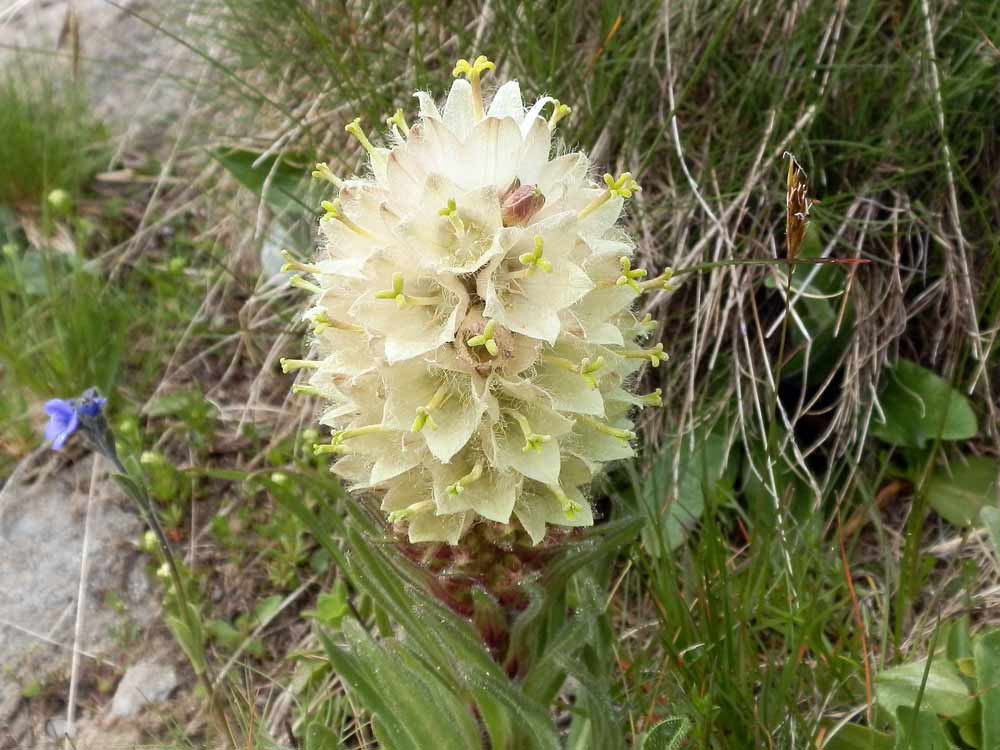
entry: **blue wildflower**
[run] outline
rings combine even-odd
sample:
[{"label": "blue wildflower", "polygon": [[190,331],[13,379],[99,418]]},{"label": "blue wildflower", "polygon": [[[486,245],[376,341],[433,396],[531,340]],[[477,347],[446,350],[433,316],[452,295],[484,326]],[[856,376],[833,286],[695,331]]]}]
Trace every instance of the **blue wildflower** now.
[{"label": "blue wildflower", "polygon": [[45,429],[45,439],[51,442],[52,449],[58,451],[62,449],[66,442],[81,426],[81,416],[86,424],[99,417],[106,402],[104,398],[97,395],[96,391],[91,389],[80,398],[71,400],[53,399],[45,403],[44,410],[49,417],[49,421]]}]

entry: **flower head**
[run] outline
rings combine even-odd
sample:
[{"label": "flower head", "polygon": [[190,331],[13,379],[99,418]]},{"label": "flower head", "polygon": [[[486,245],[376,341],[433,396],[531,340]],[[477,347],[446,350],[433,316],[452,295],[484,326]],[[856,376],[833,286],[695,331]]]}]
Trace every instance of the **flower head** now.
[{"label": "flower head", "polygon": [[405,524],[411,540],[457,542],[472,525],[483,520],[521,525],[537,543],[550,525],[581,526],[594,523],[586,492],[603,463],[632,455],[631,409],[657,401],[632,395],[631,385],[642,363],[659,364],[663,347],[643,348],[639,343],[651,329],[631,311],[639,295],[663,289],[642,281],[647,272],[632,268],[633,241],[617,226],[625,201],[640,189],[629,173],[594,181],[587,156],[576,152],[552,158],[553,129],[568,108],[545,96],[526,109],[517,81],[503,83],[486,103],[481,79],[494,65],[482,56],[456,64],[456,78],[442,109],[428,93],[418,93],[419,115],[410,123],[400,110],[390,118],[383,146],[363,133],[357,120],[348,126],[367,154],[368,173],[363,177],[328,179],[338,194],[325,204],[320,254],[312,264],[289,264],[308,277],[295,284],[315,296],[306,318],[313,323],[314,360],[283,360],[282,369],[304,373],[294,389],[328,402],[320,421],[334,431],[330,443],[317,446],[317,453],[335,456],[334,470],[354,489],[377,495],[391,522]]},{"label": "flower head", "polygon": [[54,399],[47,401],[43,408],[49,419],[45,429],[45,439],[51,442],[52,449],[58,451],[62,449],[68,439],[81,427],[86,428],[89,423],[99,418],[107,400],[100,396],[95,389],[90,389],[79,398],[70,400]]}]

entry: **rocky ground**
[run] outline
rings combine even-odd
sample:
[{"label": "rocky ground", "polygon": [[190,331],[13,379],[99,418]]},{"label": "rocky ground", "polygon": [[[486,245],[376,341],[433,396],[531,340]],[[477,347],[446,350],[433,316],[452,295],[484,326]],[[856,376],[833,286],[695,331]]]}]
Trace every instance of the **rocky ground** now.
[{"label": "rocky ground", "polygon": [[[69,469],[39,452],[25,459],[0,491],[0,750],[22,750],[65,746],[70,691],[76,695],[72,744],[79,750],[113,750],[147,743],[163,712],[158,703],[184,692],[184,661],[159,625],[158,603],[136,544],[144,526],[100,467],[93,473],[90,458],[75,462]],[[78,50],[79,74],[90,91],[100,116],[110,125],[119,148],[153,152],[170,146],[172,133],[188,105],[191,89],[181,84],[198,73],[189,51],[134,14],[157,18],[170,10],[174,29],[185,20],[181,3],[90,0],[13,0],[0,9],[0,64],[17,57],[21,63],[73,66],[74,50]],[[72,680],[74,652],[79,663]]]}]

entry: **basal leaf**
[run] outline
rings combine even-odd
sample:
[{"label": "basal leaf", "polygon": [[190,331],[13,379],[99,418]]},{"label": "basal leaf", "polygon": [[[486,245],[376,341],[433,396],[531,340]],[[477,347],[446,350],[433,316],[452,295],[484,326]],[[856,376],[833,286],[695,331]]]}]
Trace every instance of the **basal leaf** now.
[{"label": "basal leaf", "polygon": [[229,148],[217,148],[210,153],[237,181],[260,197],[273,209],[279,213],[289,212],[295,215],[308,215],[313,211],[302,199],[310,162],[302,156],[274,155],[264,158],[258,165],[254,166],[262,154],[248,149]]},{"label": "basal leaf", "polygon": [[938,514],[951,523],[960,526],[970,525],[977,521],[984,506],[997,504],[997,483],[1000,476],[1000,467],[995,459],[980,457],[973,457],[965,460],[953,462],[950,466],[941,466],[936,469],[923,487],[923,495]]},{"label": "basal leaf", "polygon": [[[934,659],[927,674],[920,703],[921,710],[926,709],[940,715],[948,717],[961,715],[973,707],[975,701],[954,663],[939,657]],[[878,703],[894,715],[899,707],[911,709],[916,705],[926,668],[926,658],[888,670],[879,675],[876,682]]]},{"label": "basal leaf", "polygon": [[938,437],[942,440],[962,440],[974,437],[978,432],[977,418],[967,398],[950,384],[934,373],[908,360],[901,359],[887,371],[887,383],[879,398],[885,418],[885,423],[876,422],[872,426],[872,435],[897,446],[923,448]]}]

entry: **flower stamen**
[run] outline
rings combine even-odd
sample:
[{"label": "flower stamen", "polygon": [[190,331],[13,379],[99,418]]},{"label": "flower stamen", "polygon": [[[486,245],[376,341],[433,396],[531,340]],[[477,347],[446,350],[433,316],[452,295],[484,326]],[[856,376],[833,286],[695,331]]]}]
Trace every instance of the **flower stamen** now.
[{"label": "flower stamen", "polygon": [[565,358],[551,355],[544,355],[542,360],[548,363],[575,372],[583,377],[592,391],[598,387],[598,379],[593,375],[604,366],[604,358],[600,356],[593,360],[589,358],[583,358],[579,364],[577,364]]},{"label": "flower stamen", "polygon": [[475,347],[484,346],[491,357],[496,356],[499,350],[498,346],[494,339],[494,334],[496,323],[496,319],[490,319],[487,323],[482,333],[467,339],[466,344],[470,347]]},{"label": "flower stamen", "polygon": [[662,407],[663,403],[662,396],[662,388],[656,388],[654,392],[640,396],[640,406],[644,408],[648,406],[653,407]]},{"label": "flower stamen", "polygon": [[384,300],[394,300],[399,308],[403,308],[409,305],[425,306],[436,305],[442,301],[439,296],[419,296],[409,295],[404,293],[404,275],[400,272],[394,272],[392,279],[392,288],[384,291],[375,293],[374,298]]},{"label": "flower stamen", "polygon": [[344,130],[355,137],[368,154],[374,164],[374,162],[384,163],[384,157],[370,141],[360,125],[360,117],[357,117],[346,126]]},{"label": "flower stamen", "polygon": [[354,324],[345,323],[331,319],[325,312],[319,311],[314,314],[310,319],[314,326],[313,331],[317,335],[328,329],[333,329],[358,333],[364,332],[364,328]]},{"label": "flower stamen", "polygon": [[361,427],[346,429],[333,434],[330,443],[314,445],[314,455],[333,454],[341,454],[347,451],[344,445],[345,441],[354,438],[388,431],[383,425],[376,424]]},{"label": "flower stamen", "polygon": [[540,268],[547,273],[551,273],[553,269],[552,265],[549,261],[542,257],[544,244],[542,236],[535,236],[534,241],[534,247],[533,251],[519,255],[518,259],[521,264],[527,267],[527,270],[532,271],[536,268]]},{"label": "flower stamen", "polygon": [[590,416],[582,415],[578,415],[577,419],[581,421],[597,431],[617,439],[625,443],[635,440],[637,436],[636,433],[630,430],[615,428]]},{"label": "flower stamen", "polygon": [[660,362],[668,358],[664,351],[664,347],[662,342],[649,349],[625,350],[618,353],[625,358],[642,359],[649,359],[651,366],[655,368],[659,366]]},{"label": "flower stamen", "polygon": [[569,106],[561,103],[557,100],[553,100],[554,109],[548,121],[547,125],[550,132],[554,131],[560,121],[571,114],[572,110]]},{"label": "flower stamen", "polygon": [[610,174],[605,174],[603,178],[606,186],[606,190],[578,213],[578,220],[582,220],[602,206],[615,195],[628,200],[635,192],[640,192],[641,188],[629,172],[625,172],[616,179]]},{"label": "flower stamen", "polygon": [[579,504],[568,497],[559,484],[547,484],[546,486],[554,495],[558,501],[562,511],[567,519],[572,520],[575,515],[583,509]]},{"label": "flower stamen", "polygon": [[330,167],[327,163],[317,163],[314,170],[312,171],[311,176],[316,179],[321,179],[329,182],[339,189],[343,187],[343,181],[333,173]]},{"label": "flower stamen", "polygon": [[280,365],[283,373],[286,374],[300,370],[307,369],[318,369],[320,365],[320,361],[314,360],[296,359],[284,357],[280,359]]},{"label": "flower stamen", "polygon": [[660,275],[639,284],[641,291],[663,291],[670,292],[675,291],[676,287],[672,280],[673,274],[672,268],[667,267]]},{"label": "flower stamen", "polygon": [[322,294],[323,290],[317,285],[310,282],[300,275],[295,275],[289,281],[289,285],[317,295]]},{"label": "flower stamen", "polygon": [[432,398],[425,406],[419,407],[416,411],[417,415],[411,428],[413,433],[420,432],[426,425],[432,430],[437,430],[437,425],[431,416],[431,412],[440,407],[445,403],[450,396],[450,391],[447,385],[443,384],[438,389]]},{"label": "flower stamen", "polygon": [[393,511],[388,514],[388,521],[391,523],[396,523],[406,519],[413,515],[417,514],[432,508],[434,504],[432,500],[425,500],[412,504],[405,508],[399,510]]},{"label": "flower stamen", "polygon": [[478,460],[471,471],[452,484],[447,487],[448,494],[454,496],[460,495],[466,488],[469,485],[480,479],[483,473],[483,464],[482,460]]},{"label": "flower stamen", "polygon": [[318,266],[311,264],[307,264],[297,260],[287,249],[283,249],[279,252],[286,261],[280,268],[281,273],[285,273],[293,271],[300,273],[313,274],[317,274],[321,272]]},{"label": "flower stamen", "polygon": [[638,281],[647,275],[646,269],[632,269],[630,259],[625,256],[621,256],[619,260],[622,274],[615,282],[615,286],[628,286],[634,290],[637,294],[642,294],[643,288]]},{"label": "flower stamen", "polygon": [[402,109],[397,109],[393,115],[386,119],[386,124],[391,127],[395,126],[404,137],[409,137],[409,127],[405,119]]},{"label": "flower stamen", "polygon": [[460,59],[456,64],[453,71],[453,77],[466,76],[472,88],[474,115],[477,120],[481,120],[484,116],[484,111],[481,87],[481,75],[488,71],[495,71],[495,65],[484,56],[480,55],[471,63],[465,59]]},{"label": "flower stamen", "polygon": [[537,452],[541,452],[543,445],[551,440],[551,435],[543,434],[539,434],[532,431],[530,424],[526,416],[515,410],[508,410],[508,412],[518,423],[525,439],[525,443],[522,449],[522,453]]},{"label": "flower stamen", "polygon": [[322,201],[321,206],[325,213],[321,220],[336,220],[340,222],[351,231],[360,236],[371,239],[373,235],[365,229],[359,226],[344,213],[339,198],[334,201]]},{"label": "flower stamen", "polygon": [[460,238],[464,236],[466,231],[465,224],[458,215],[456,201],[453,199],[449,199],[445,208],[439,210],[437,215],[447,218],[452,226],[457,237]]}]

